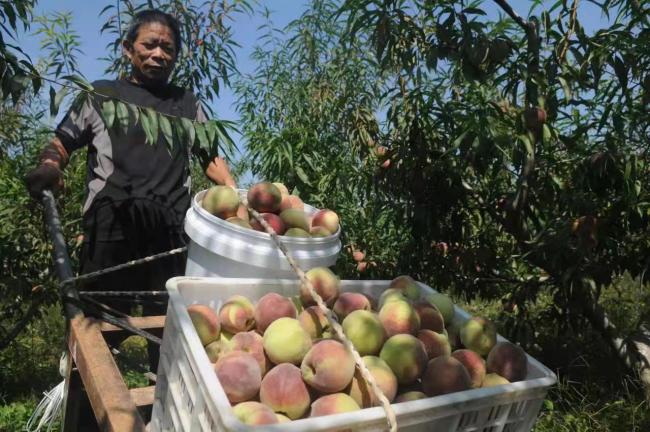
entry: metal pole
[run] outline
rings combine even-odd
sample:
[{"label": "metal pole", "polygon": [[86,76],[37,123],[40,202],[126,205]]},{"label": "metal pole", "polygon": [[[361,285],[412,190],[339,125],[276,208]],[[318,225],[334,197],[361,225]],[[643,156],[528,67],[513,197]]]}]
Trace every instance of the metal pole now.
[{"label": "metal pole", "polygon": [[[62,231],[60,218],[58,212],[55,199],[51,191],[45,190],[43,193],[42,202],[45,212],[45,220],[52,242],[54,248],[53,253],[53,259],[55,268],[60,281],[63,282],[74,277],[66,244]],[[79,296],[76,287],[72,284],[61,283],[61,293],[64,310],[67,320],[69,321],[78,316],[83,316],[83,312],[76,305],[71,302],[66,301],[67,297],[79,301]]]}]

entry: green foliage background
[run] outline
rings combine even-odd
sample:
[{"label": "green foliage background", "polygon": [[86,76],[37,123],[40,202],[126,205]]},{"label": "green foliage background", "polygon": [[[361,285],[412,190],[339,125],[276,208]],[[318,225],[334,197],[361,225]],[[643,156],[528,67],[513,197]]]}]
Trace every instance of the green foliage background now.
[{"label": "green foliage background", "polygon": [[[648,105],[650,96],[648,9],[644,3],[607,0],[600,6],[612,15],[612,24],[589,35],[581,26],[576,2],[533,2],[518,21],[538,24],[539,39],[514,18],[489,19],[484,11],[496,2],[313,0],[304,15],[276,34],[269,11],[259,8],[269,19],[265,35],[252,56],[258,66],[252,75],[240,75],[236,68],[236,45],[225,17],[253,13],[253,2],[153,2],[183,18],[186,44],[175,79],[198,91],[209,103],[224,85],[235,87],[247,152],[237,168],[264,179],[284,182],[307,202],[337,210],[343,222],[345,250],[335,269],[342,278],[390,278],[406,272],[448,294],[469,310],[497,321],[501,333],[523,345],[531,354],[559,373],[560,384],[548,395],[536,431],[650,430],[650,410],[636,376],[624,368],[613,352],[612,339],[625,340],[650,326],[649,250]],[[0,129],[0,340],[19,320],[30,319],[29,327],[0,354],[0,431],[23,423],[41,392],[57,382],[63,330],[50,263],[50,251],[39,208],[27,195],[21,180],[50,136],[46,115],[68,104],[67,87],[84,89],[87,83],[77,75],[75,36],[64,13],[38,19],[45,60],[38,64],[20,63],[20,52],[2,42]],[[66,171],[66,189],[59,200],[66,238],[74,260],[77,252],[85,157],[78,153]],[[118,56],[119,32],[114,5],[106,5],[104,31],[116,36],[109,48],[107,74],[124,74],[124,61]],[[30,22],[33,1],[0,2],[5,32]],[[526,116],[534,106],[545,109],[547,123],[532,126]],[[149,134],[175,134],[158,118],[147,123]],[[122,1],[124,21],[148,2]],[[358,248],[366,253],[367,268],[361,272],[349,253]],[[120,128],[118,100],[103,112]],[[43,77],[55,80],[48,97],[39,92]],[[186,139],[197,132],[186,124],[177,125]],[[142,358],[142,344],[132,343],[127,350]],[[208,185],[195,165],[196,188]],[[130,385],[143,384],[125,368]],[[601,311],[609,316],[609,327],[599,320]],[[216,144],[228,149],[227,133]]]}]

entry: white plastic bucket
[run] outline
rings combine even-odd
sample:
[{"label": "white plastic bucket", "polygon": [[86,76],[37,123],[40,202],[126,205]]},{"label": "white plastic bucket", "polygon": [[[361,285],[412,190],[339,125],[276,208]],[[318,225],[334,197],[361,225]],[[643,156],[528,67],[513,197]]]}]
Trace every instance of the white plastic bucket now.
[{"label": "white plastic bucket", "polygon": [[[216,217],[202,208],[201,201],[206,191],[201,191],[194,196],[191,207],[187,212],[185,220],[185,230],[190,239],[185,274],[187,276],[245,278],[296,278],[285,257],[272,240],[269,234],[238,226]],[[335,234],[325,237],[312,238],[280,237],[288,250],[303,270],[324,266],[334,266],[341,248],[340,229]],[[305,211],[310,214],[316,213],[317,209],[305,203]],[[244,196],[248,191],[239,189],[240,196]]]}]

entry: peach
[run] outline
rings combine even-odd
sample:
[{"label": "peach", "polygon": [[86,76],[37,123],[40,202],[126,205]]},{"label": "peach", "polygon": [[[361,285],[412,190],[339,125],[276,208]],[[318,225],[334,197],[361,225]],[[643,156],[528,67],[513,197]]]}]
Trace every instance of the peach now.
[{"label": "peach", "polygon": [[527,374],[527,359],[524,350],[519,346],[507,341],[503,341],[496,344],[490,351],[487,357],[486,364],[486,369],[488,373],[495,373],[501,376],[511,382],[521,381],[525,379]]},{"label": "peach", "polygon": [[454,317],[455,313],[454,305],[451,299],[447,295],[440,293],[433,293],[425,297],[427,301],[438,309],[442,315],[446,325],[452,321]]},{"label": "peach", "polygon": [[286,209],[281,212],[279,216],[282,220],[287,228],[299,228],[307,232],[310,228],[309,219],[307,215],[304,211],[297,209]]},{"label": "peach", "polygon": [[[324,267],[315,267],[306,272],[306,277],[311,283],[316,291],[327,305],[331,307],[339,296],[340,279],[328,268]],[[316,304],[308,291],[306,287],[301,284],[300,291],[300,299],[305,307]]]},{"label": "peach", "polygon": [[417,302],[412,305],[420,319],[420,325],[421,329],[428,329],[440,333],[442,333],[445,328],[444,319],[439,310],[434,306],[426,302]]},{"label": "peach", "polygon": [[263,334],[268,326],[274,321],[282,317],[297,318],[297,312],[295,306],[291,300],[277,293],[272,292],[266,294],[259,299],[254,309],[254,318],[257,331],[261,334]]},{"label": "peach", "polygon": [[217,313],[210,307],[206,305],[196,304],[188,306],[187,310],[191,320],[203,345],[205,346],[219,339],[220,336],[221,326]]},{"label": "peach", "polygon": [[278,423],[286,423],[291,422],[291,419],[288,417],[284,415],[277,413],[276,414],[276,415]]},{"label": "peach", "polygon": [[426,329],[418,331],[417,337],[423,344],[429,360],[442,355],[451,355],[451,348],[448,339],[445,335]]},{"label": "peach", "polygon": [[303,229],[299,228],[290,228],[282,235],[289,237],[295,237],[310,238],[311,234]]},{"label": "peach", "polygon": [[309,232],[312,237],[327,237],[331,235],[333,234],[326,229],[327,228],[321,227],[311,227]]},{"label": "peach", "polygon": [[461,362],[467,370],[470,376],[472,389],[480,387],[486,375],[486,368],[484,360],[475,352],[467,349],[460,349],[451,353],[451,356]]},{"label": "peach", "polygon": [[[370,372],[378,386],[384,395],[389,401],[393,401],[397,392],[398,383],[394,373],[386,363],[378,357],[374,356],[364,356],[362,360]],[[357,369],[354,374],[352,381],[345,391],[345,393],[351,396],[360,407],[365,408],[375,406],[380,404],[380,402],[373,392],[371,387],[361,374],[361,372]]]},{"label": "peach", "polygon": [[472,317],[464,323],[460,329],[460,340],[465,347],[474,351],[485,357],[496,344],[496,326],[488,319],[481,317]]},{"label": "peach", "polygon": [[399,276],[391,281],[389,288],[394,288],[400,290],[404,295],[407,299],[414,301],[419,299],[420,295],[420,288],[416,281],[411,277],[407,275]]},{"label": "peach", "polygon": [[253,328],[255,324],[254,317],[254,306],[246,297],[239,295],[234,295],[229,298],[222,306],[220,310],[219,315],[223,329],[233,334],[243,331],[247,331]]},{"label": "peach", "polygon": [[[270,213],[261,213],[260,215],[271,227],[275,233],[279,235],[283,235],[286,230],[286,227],[284,223],[277,214]],[[254,230],[262,232],[267,232],[261,224],[256,218],[252,218],[250,221],[251,226]]]},{"label": "peach", "polygon": [[262,182],[254,185],[248,190],[247,197],[248,203],[252,208],[261,213],[273,213],[279,210],[282,197],[281,191],[271,183],[267,182]]},{"label": "peach", "polygon": [[371,310],[371,305],[369,299],[364,295],[360,293],[350,292],[345,292],[340,294],[333,307],[333,310],[339,319],[339,321],[343,321],[350,313],[356,310]]},{"label": "peach", "polygon": [[266,375],[262,381],[260,391],[260,401],[277,413],[284,415],[291,419],[297,419],[303,416],[309,408],[311,401],[309,391],[306,385],[303,381],[300,369],[295,365],[287,363],[281,363],[271,369]]},{"label": "peach", "polygon": [[228,347],[229,351],[242,351],[251,354],[259,364],[262,376],[267,372],[270,366],[270,362],[267,358],[263,346],[263,337],[254,331],[249,331],[247,332],[240,332],[233,336]]},{"label": "peach", "polygon": [[313,216],[311,223],[311,227],[321,226],[327,229],[331,233],[336,233],[339,228],[339,217],[333,210],[323,209],[316,212]]},{"label": "peach", "polygon": [[289,193],[288,189],[283,183],[279,182],[273,182],[272,184],[279,190],[282,195],[289,195]]},{"label": "peach", "polygon": [[487,373],[481,385],[482,388],[492,387],[511,383],[507,379],[495,373]]},{"label": "peach", "polygon": [[419,317],[411,305],[405,301],[389,301],[379,310],[379,318],[386,332],[387,337],[402,333],[415,334],[420,330],[420,322]]},{"label": "peach", "polygon": [[394,403],[398,403],[411,401],[428,398],[426,394],[420,391],[408,391],[397,396],[395,399]]},{"label": "peach", "polygon": [[470,376],[467,370],[461,362],[450,356],[439,356],[429,361],[425,372],[422,378],[422,386],[424,393],[429,396],[433,396],[451,393],[470,389],[472,384]]},{"label": "peach", "polygon": [[361,262],[363,261],[365,257],[365,253],[359,250],[355,250],[352,254],[353,260],[356,262]]},{"label": "peach", "polygon": [[386,339],[385,331],[377,314],[367,310],[356,310],[351,313],[343,320],[342,325],[343,330],[346,336],[351,342],[360,355],[376,355],[380,350]]},{"label": "peach", "polygon": [[233,404],[249,400],[256,396],[260,388],[262,376],[259,365],[253,356],[243,351],[234,351],[221,356],[214,366],[215,371],[221,385],[229,400]]},{"label": "peach", "polygon": [[241,227],[244,228],[252,229],[252,227],[248,221],[236,216],[234,217],[230,217],[227,219],[227,223],[228,222]]},{"label": "peach", "polygon": [[263,341],[264,350],[271,361],[276,364],[285,363],[300,364],[312,345],[312,341],[309,335],[300,325],[297,319],[286,317],[282,317],[271,323],[264,332]]},{"label": "peach", "polygon": [[285,211],[283,210],[291,209],[304,210],[304,204],[300,197],[293,195],[283,195],[281,201],[280,207],[280,211]]},{"label": "peach", "polygon": [[402,291],[395,288],[389,288],[383,292],[380,296],[378,301],[378,305],[379,309],[389,302],[397,300],[407,301],[406,297],[404,296]]},{"label": "peach", "polygon": [[400,385],[406,385],[414,383],[422,374],[425,369],[427,362],[427,355],[423,344],[415,336],[408,334],[399,334],[391,337],[386,341],[380,352],[379,357],[387,363],[394,373]]},{"label": "peach", "polygon": [[341,342],[332,339],[320,341],[314,344],[304,357],[301,365],[301,369],[303,380],[310,386],[318,391],[325,393],[332,393],[341,391],[351,382],[355,367],[355,363],[351,354]]},{"label": "peach", "polygon": [[230,342],[226,340],[221,340],[221,339],[212,342],[205,346],[205,350],[208,357],[211,363],[215,363],[222,355],[230,351]]},{"label": "peach", "polygon": [[236,417],[243,423],[249,425],[256,425],[273,424],[278,423],[276,415],[270,408],[259,402],[253,401],[249,401],[245,402],[241,402],[233,407],[233,411]]},{"label": "peach", "polygon": [[313,339],[328,338],[332,336],[332,331],[328,320],[323,312],[316,306],[310,306],[302,311],[299,316],[298,319],[301,325],[310,336]]},{"label": "peach", "polygon": [[311,408],[310,417],[315,417],[333,414],[357,411],[360,409],[359,405],[349,396],[343,393],[334,393],[326,396],[322,396],[312,403]]},{"label": "peach", "polygon": [[223,219],[226,219],[236,215],[240,203],[237,191],[233,187],[217,185],[210,188],[205,194],[202,201],[202,207],[210,213]]}]

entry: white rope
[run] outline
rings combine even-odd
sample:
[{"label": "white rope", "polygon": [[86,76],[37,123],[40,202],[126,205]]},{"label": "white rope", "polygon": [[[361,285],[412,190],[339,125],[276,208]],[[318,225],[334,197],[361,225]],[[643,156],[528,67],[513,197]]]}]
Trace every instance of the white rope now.
[{"label": "white rope", "polygon": [[387,416],[388,428],[390,432],[397,432],[397,424],[396,415],[389,401],[378,386],[374,377],[368,369],[360,355],[354,347],[350,340],[346,337],[341,326],[334,317],[331,312],[306,276],[304,271],[300,268],[274,230],[258,212],[250,207],[245,199],[244,203],[252,215],[262,226],[270,236],[282,253],[284,254],[292,268],[298,276],[302,285],[306,287],[311,296],[316,303],[319,309],[323,312],[339,340],[348,350],[351,354],[362,376],[370,386],[372,391],[380,402]]},{"label": "white rope", "polygon": [[[50,431],[54,427],[59,418],[61,412],[64,396],[65,381],[61,381],[58,385],[48,392],[44,392],[44,396],[35,409],[28,421],[26,427],[26,431],[31,432],[39,432],[42,428],[47,427],[43,430]],[[34,424],[38,421],[38,424]]]}]

